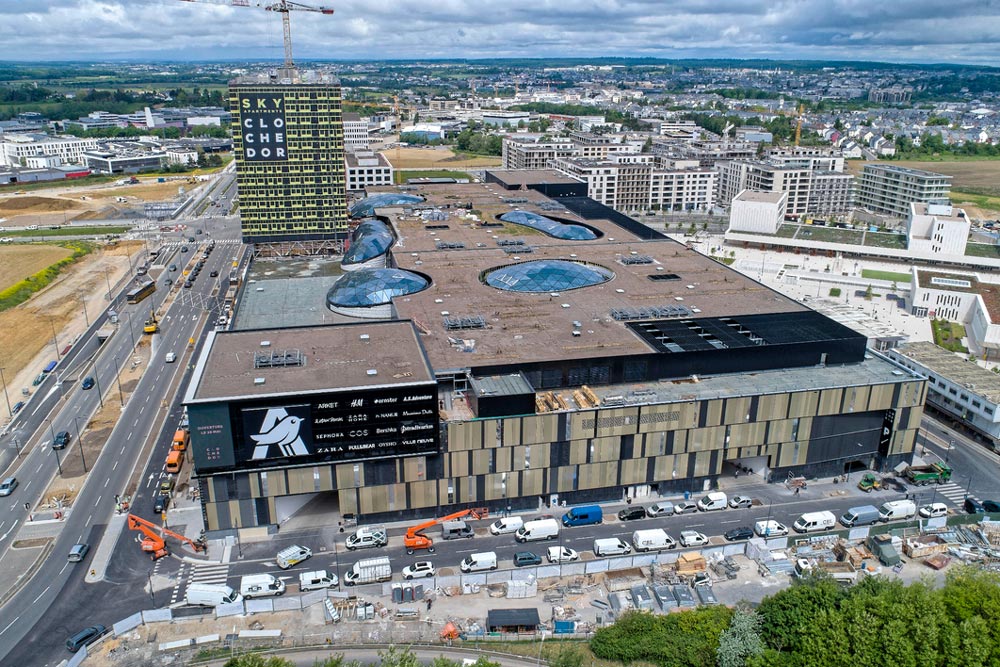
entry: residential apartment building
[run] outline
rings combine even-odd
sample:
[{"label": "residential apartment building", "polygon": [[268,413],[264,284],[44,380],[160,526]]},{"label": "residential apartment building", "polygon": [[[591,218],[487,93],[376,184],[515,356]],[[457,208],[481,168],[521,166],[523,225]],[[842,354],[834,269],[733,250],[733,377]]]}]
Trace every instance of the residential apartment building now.
[{"label": "residential apartment building", "polygon": [[391,186],[393,182],[393,167],[386,157],[382,154],[371,151],[354,151],[345,154],[347,191],[362,191],[369,187],[380,186]]},{"label": "residential apartment building", "polygon": [[785,165],[768,161],[732,161],[721,165],[719,180],[719,202],[726,207],[741,192],[747,189],[764,192],[784,192],[788,195],[786,212],[787,216],[846,214],[852,206],[852,175],[833,171],[815,171],[806,166]]},{"label": "residential apartment building", "polygon": [[640,153],[644,142],[628,141],[621,135],[605,134],[578,131],[570,133],[570,138],[575,148],[574,156],[583,158],[604,159],[613,154],[622,153]]},{"label": "residential apartment building", "polygon": [[889,164],[867,164],[864,168],[857,185],[856,202],[858,206],[873,212],[906,219],[910,213],[910,204],[914,202],[930,202],[949,198],[952,178],[951,176]]},{"label": "residential apartment building", "polygon": [[573,156],[575,149],[573,142],[563,139],[558,139],[542,142],[525,138],[505,137],[502,143],[502,159],[504,169],[517,170],[539,170],[546,169],[552,161],[560,158]]},{"label": "residential apartment building", "polygon": [[838,151],[823,147],[805,146],[791,146],[771,149],[766,152],[767,161],[777,165],[805,167],[817,171],[824,171],[843,172],[845,163],[843,155]]},{"label": "residential apartment building", "polygon": [[699,167],[689,168],[667,168],[659,167],[654,156],[646,154],[620,154],[609,156],[605,161],[578,157],[554,160],[553,167],[563,173],[586,182],[589,197],[607,206],[623,212],[657,210],[674,211],[709,210],[715,203],[717,173],[711,170]]},{"label": "residential apartment building", "polygon": [[230,82],[229,95],[233,118],[233,141],[240,200],[240,215],[244,243],[264,244],[288,242],[312,244],[296,247],[298,253],[321,249],[315,242],[332,241],[335,245],[347,237],[347,218],[343,124],[341,112],[341,88],[338,80],[331,75],[291,70],[289,78],[247,77]]},{"label": "residential apartment building", "polygon": [[757,144],[746,142],[722,141],[692,141],[669,139],[654,139],[651,150],[653,154],[666,159],[698,160],[702,167],[713,167],[723,161],[755,159],[757,153]]},{"label": "residential apartment building", "polygon": [[80,138],[68,136],[51,137],[43,134],[3,134],[3,140],[0,144],[0,164],[7,166],[26,166],[26,157],[39,155],[54,156],[60,158],[62,164],[84,164],[84,152],[98,149],[98,140],[93,138]]}]

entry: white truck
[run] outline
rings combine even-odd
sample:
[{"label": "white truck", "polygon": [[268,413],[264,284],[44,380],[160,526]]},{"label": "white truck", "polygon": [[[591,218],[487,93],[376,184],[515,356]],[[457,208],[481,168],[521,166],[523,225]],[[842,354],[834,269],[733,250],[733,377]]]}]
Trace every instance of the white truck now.
[{"label": "white truck", "polygon": [[235,603],[242,601],[242,596],[227,585],[221,584],[209,584],[196,582],[190,584],[187,588],[185,601],[188,605],[207,606],[213,607],[218,605]]},{"label": "white truck", "polygon": [[286,588],[284,582],[273,575],[269,574],[256,574],[252,575],[246,575],[241,578],[240,591],[241,595],[247,600],[258,597],[271,596],[280,596],[284,594]]},{"label": "white truck", "polygon": [[392,570],[390,561],[388,557],[376,557],[362,560],[355,563],[352,568],[345,573],[344,578],[345,585],[352,585],[365,584],[390,581],[392,574]]},{"label": "white truck", "polygon": [[673,549],[677,547],[677,542],[662,529],[648,529],[635,531],[632,536],[632,544],[637,552],[644,552],[669,549]]}]

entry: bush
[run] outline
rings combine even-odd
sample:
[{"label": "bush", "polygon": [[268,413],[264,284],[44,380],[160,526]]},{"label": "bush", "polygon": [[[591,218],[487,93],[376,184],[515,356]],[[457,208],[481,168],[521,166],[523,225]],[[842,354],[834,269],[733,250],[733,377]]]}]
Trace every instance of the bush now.
[{"label": "bush", "polygon": [[841,288],[836,288],[836,287],[830,289],[829,294],[830,297],[840,297],[842,293],[842,292]]}]

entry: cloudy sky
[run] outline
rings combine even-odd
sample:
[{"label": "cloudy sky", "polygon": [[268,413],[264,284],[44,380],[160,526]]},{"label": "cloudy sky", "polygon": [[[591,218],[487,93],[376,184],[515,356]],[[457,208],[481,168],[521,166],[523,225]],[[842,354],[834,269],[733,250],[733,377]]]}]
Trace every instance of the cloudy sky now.
[{"label": "cloudy sky", "polygon": [[[406,59],[439,58],[649,56],[666,58],[716,57],[874,60],[896,62],[948,62],[1000,65],[1000,0],[677,0],[303,0],[305,4],[334,6],[333,17],[300,11],[291,15],[296,59]],[[225,0],[0,0],[0,60],[203,59],[274,59],[282,57],[281,17],[261,9],[275,0],[232,0],[252,7],[233,7]]]}]

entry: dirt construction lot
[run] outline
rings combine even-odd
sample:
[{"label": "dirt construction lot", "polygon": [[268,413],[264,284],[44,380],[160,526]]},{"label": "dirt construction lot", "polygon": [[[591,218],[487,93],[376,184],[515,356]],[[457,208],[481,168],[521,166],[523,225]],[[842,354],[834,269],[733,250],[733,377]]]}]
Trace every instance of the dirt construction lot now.
[{"label": "dirt construction lot", "polygon": [[[5,368],[6,380],[12,392],[18,392],[20,387],[31,387],[31,380],[45,362],[56,357],[53,341],[53,328],[60,352],[77,338],[86,328],[84,304],[91,317],[108,306],[106,298],[108,281],[113,286],[130,271],[127,253],[143,250],[139,241],[98,249],[62,271],[55,281],[25,303],[0,313],[0,366]],[[0,256],[0,281],[6,284],[24,278],[23,271],[15,272],[8,270],[6,252],[22,249],[43,251],[47,249],[57,253],[53,262],[69,253],[65,249],[53,246],[14,246],[2,249]]]},{"label": "dirt construction lot", "polygon": [[15,245],[0,247],[0,291],[1,291],[45,268],[71,255],[72,251],[68,249],[53,245]]}]

